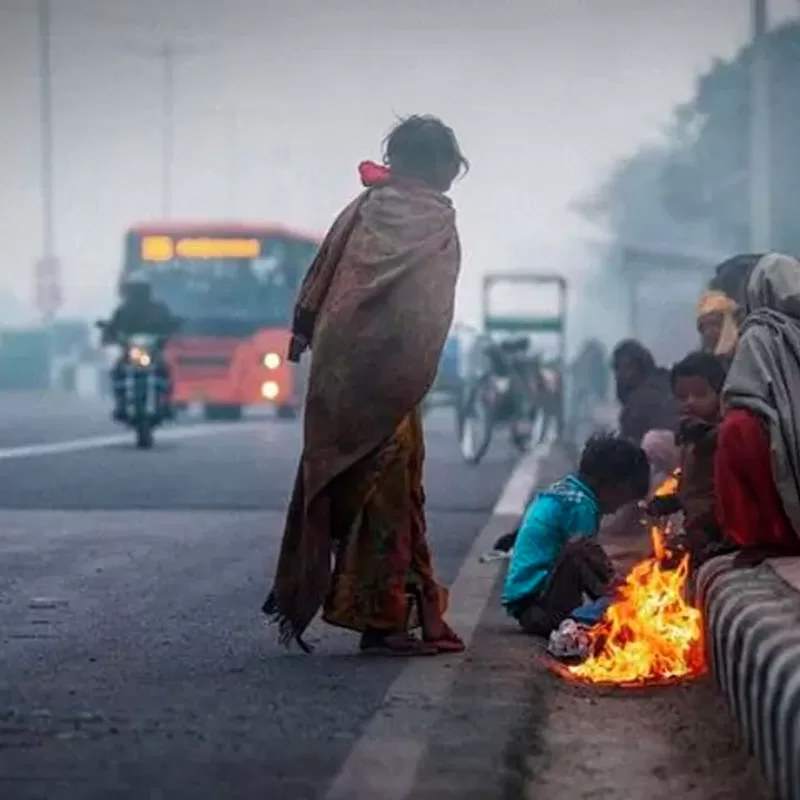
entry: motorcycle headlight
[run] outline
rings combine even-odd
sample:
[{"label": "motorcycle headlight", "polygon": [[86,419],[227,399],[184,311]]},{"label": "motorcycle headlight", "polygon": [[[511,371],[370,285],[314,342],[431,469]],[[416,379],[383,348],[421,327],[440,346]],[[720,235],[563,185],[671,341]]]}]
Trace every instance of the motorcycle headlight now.
[{"label": "motorcycle headlight", "polygon": [[147,367],[151,365],[152,361],[151,354],[141,347],[131,347],[128,352],[129,361],[134,364],[141,367]]}]

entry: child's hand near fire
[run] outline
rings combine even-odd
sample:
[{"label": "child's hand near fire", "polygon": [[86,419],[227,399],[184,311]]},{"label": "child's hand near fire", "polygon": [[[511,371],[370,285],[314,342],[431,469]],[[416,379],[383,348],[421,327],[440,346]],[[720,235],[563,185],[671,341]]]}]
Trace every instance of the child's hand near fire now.
[{"label": "child's hand near fire", "polygon": [[640,510],[650,519],[655,520],[670,516],[677,513],[682,510],[681,504],[677,494],[656,496],[647,501],[642,501],[639,505]]}]

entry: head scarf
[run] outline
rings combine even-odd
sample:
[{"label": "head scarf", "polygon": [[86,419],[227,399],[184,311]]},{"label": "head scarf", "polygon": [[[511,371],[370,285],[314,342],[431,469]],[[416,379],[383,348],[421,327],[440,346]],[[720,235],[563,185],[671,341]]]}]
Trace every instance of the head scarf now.
[{"label": "head scarf", "polygon": [[368,187],[375,186],[389,181],[391,177],[391,171],[386,167],[369,160],[360,162],[358,167],[359,176],[363,186]]},{"label": "head scarf", "polygon": [[746,314],[750,315],[761,310],[770,310],[800,322],[800,263],[793,257],[771,252],[760,260],[751,274],[748,282],[746,294]]},{"label": "head scarf", "polygon": [[797,402],[800,392],[800,263],[789,256],[771,253],[759,260],[748,281],[746,296],[747,315],[740,332],[739,344],[733,358],[723,392],[723,403],[726,408],[736,407],[748,409],[762,418],[769,428],[774,479],[785,511],[796,533],[800,537],[800,407]]},{"label": "head scarf", "polygon": [[723,322],[719,338],[713,352],[717,355],[727,355],[735,350],[738,340],[738,328],[736,320],[737,303],[722,291],[714,290],[708,290],[701,296],[697,309],[697,318],[698,322],[704,317],[714,314],[722,314]]}]

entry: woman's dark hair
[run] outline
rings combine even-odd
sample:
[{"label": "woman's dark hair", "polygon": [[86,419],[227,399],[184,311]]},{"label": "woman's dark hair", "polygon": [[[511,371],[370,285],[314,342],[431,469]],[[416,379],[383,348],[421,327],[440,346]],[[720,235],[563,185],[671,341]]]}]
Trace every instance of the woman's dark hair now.
[{"label": "woman's dark hair", "polygon": [[428,115],[413,115],[401,120],[388,135],[383,143],[384,163],[397,175],[419,179],[440,190],[448,190],[455,179],[469,170],[469,163],[462,152],[453,130],[436,117]]},{"label": "woman's dark hair", "polygon": [[643,374],[648,375],[656,369],[656,363],[653,355],[646,347],[639,342],[633,339],[627,339],[620,342],[615,348],[612,354],[612,366],[615,370],[622,360],[630,360]]},{"label": "woman's dark hair", "polygon": [[763,254],[740,254],[724,261],[716,266],[714,276],[709,283],[709,289],[722,292],[738,303],[742,304],[744,300],[744,295],[748,280],[758,262],[763,258]]},{"label": "woman's dark hair", "polygon": [[673,390],[678,379],[683,378],[700,378],[705,379],[717,394],[721,393],[726,377],[726,370],[719,357],[711,353],[700,351],[691,353],[672,367],[670,374],[670,379]]},{"label": "woman's dark hair", "polygon": [[614,434],[601,433],[593,436],[587,441],[581,456],[579,467],[579,474],[595,486],[629,485],[635,497],[644,498],[649,490],[651,477],[650,466],[645,451],[639,446]]}]

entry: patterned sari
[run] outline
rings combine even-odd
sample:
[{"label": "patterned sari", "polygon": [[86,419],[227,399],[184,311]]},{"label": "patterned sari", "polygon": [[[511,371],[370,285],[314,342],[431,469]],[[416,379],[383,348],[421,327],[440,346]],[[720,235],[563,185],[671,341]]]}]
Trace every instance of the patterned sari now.
[{"label": "patterned sari", "polygon": [[398,630],[416,626],[420,621],[411,617],[414,602],[438,604],[440,612],[444,611],[446,591],[436,583],[426,536],[422,475],[424,444],[420,410],[415,410],[404,418],[391,438],[372,455],[364,459],[338,478],[331,487],[334,517],[346,533],[334,544],[335,563],[330,590],[324,605],[323,619],[330,624],[360,632],[370,629],[383,630]]}]

